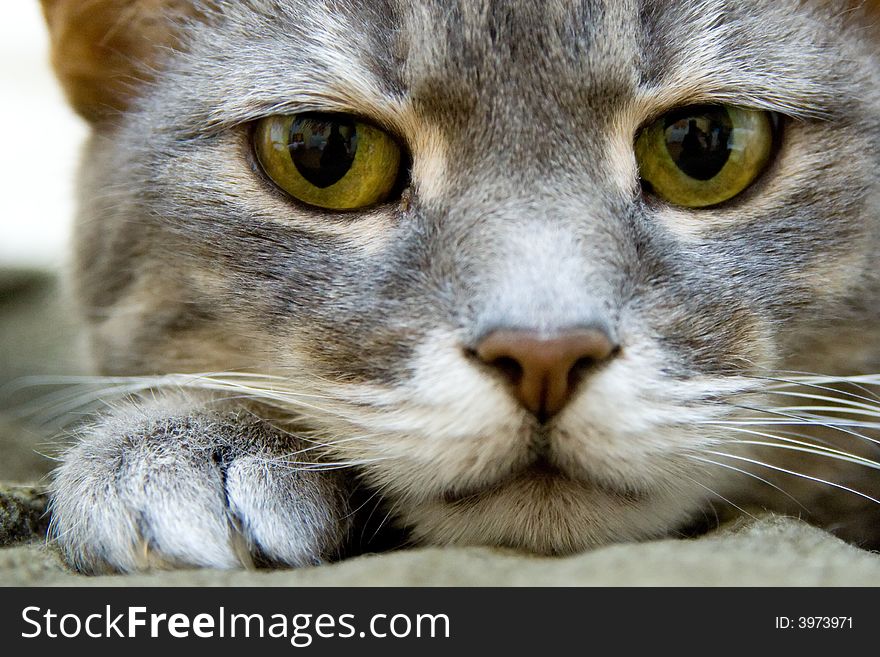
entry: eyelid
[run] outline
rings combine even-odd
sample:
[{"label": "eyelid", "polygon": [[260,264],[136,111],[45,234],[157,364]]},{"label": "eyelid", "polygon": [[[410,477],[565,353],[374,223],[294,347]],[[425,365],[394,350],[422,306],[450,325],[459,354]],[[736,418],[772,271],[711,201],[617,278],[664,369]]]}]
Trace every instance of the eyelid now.
[{"label": "eyelid", "polygon": [[368,125],[385,133],[403,150],[409,160],[410,149],[407,140],[400,135],[392,125],[376,120],[375,117],[351,111],[312,109],[312,106],[303,106],[303,108],[290,111],[264,113],[253,117],[245,121],[237,123],[229,129],[237,128],[252,131],[262,121],[277,116],[288,116],[302,114],[317,114],[329,116],[334,116]]},{"label": "eyelid", "polygon": [[381,102],[374,106],[367,102],[355,108],[348,102],[309,98],[300,100],[288,98],[271,101],[261,101],[241,111],[231,110],[227,113],[213,112],[200,122],[199,129],[180,136],[185,139],[215,136],[225,131],[240,129],[273,116],[310,113],[346,116],[371,125],[384,131],[401,143],[407,143],[400,126],[404,124],[400,109],[387,103],[386,111],[382,111]]},{"label": "eyelid", "polygon": [[634,141],[646,129],[659,120],[670,114],[680,111],[684,111],[690,108],[702,106],[725,106],[753,112],[763,112],[769,116],[775,130],[785,122],[792,121],[802,122],[806,120],[786,113],[746,103],[740,104],[718,101],[700,101],[676,104],[650,113],[641,122],[634,133]]}]

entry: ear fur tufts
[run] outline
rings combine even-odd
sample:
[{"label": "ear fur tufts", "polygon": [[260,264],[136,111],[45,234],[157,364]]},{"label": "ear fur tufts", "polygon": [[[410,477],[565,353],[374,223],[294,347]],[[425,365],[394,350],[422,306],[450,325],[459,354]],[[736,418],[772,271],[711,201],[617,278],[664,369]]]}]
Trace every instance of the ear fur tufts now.
[{"label": "ear fur tufts", "polygon": [[50,33],[52,64],[72,105],[79,114],[94,123],[110,120],[128,107],[144,83],[149,82],[165,53],[179,45],[176,27],[182,19],[197,16],[199,12],[193,0],[40,0]]}]

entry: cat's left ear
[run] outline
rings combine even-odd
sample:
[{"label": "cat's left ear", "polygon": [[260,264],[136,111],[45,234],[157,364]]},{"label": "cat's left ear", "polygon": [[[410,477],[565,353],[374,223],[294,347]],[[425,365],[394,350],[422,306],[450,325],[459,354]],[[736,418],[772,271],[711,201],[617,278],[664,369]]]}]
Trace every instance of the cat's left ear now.
[{"label": "cat's left ear", "polygon": [[50,35],[52,64],[71,103],[78,113],[93,123],[110,122],[128,107],[143,85],[153,77],[164,55],[179,44],[180,25],[187,19],[199,16],[206,3],[196,0],[41,0]]}]

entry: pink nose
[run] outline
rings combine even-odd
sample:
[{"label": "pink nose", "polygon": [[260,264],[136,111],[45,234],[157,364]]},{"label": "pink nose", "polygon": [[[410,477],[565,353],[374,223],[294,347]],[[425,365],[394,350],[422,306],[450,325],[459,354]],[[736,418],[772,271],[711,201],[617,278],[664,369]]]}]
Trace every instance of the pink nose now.
[{"label": "pink nose", "polygon": [[557,413],[567,404],[577,386],[591,368],[615,355],[619,348],[605,332],[597,329],[576,329],[550,337],[544,337],[535,332],[522,330],[496,330],[483,339],[477,347],[476,353],[480,360],[502,373],[512,386],[513,393],[520,403],[543,422]]}]

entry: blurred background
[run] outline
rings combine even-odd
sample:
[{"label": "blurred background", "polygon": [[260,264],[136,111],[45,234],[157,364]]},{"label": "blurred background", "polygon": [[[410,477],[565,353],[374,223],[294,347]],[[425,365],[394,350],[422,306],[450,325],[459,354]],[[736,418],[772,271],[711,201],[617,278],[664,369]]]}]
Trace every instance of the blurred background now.
[{"label": "blurred background", "polygon": [[86,134],[85,125],[67,106],[49,67],[47,37],[38,0],[7,0],[0,5],[0,124],[6,149],[0,162],[3,194],[0,222],[0,267],[58,268],[64,259],[73,207],[73,181],[78,150]]},{"label": "blurred background", "polygon": [[81,347],[75,328],[74,313],[68,311],[63,290],[63,276],[73,211],[74,181],[79,149],[86,135],[86,125],[69,110],[49,66],[47,37],[38,0],[6,0],[0,4],[0,121],[5,150],[0,161],[0,369],[0,481],[37,482],[52,464],[40,454],[57,452],[58,432],[43,422],[52,407],[48,396],[59,391],[57,386],[36,386],[34,377],[53,377],[82,371]]}]

